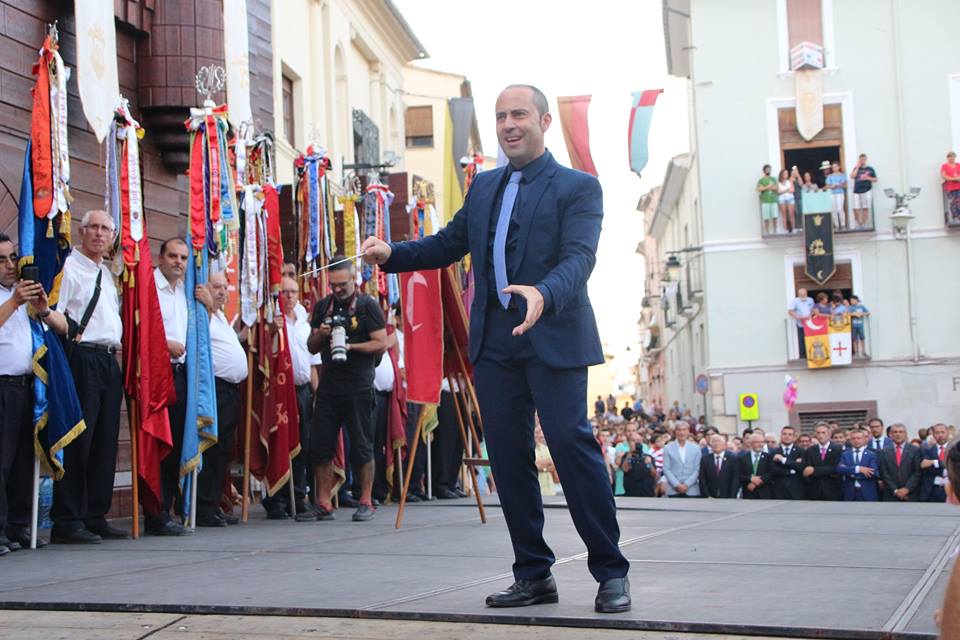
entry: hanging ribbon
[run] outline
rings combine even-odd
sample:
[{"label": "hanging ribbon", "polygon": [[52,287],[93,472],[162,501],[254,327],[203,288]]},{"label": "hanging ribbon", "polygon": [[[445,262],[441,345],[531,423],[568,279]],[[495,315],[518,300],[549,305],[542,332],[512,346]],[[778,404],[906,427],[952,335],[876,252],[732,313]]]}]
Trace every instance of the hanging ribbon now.
[{"label": "hanging ribbon", "polygon": [[260,267],[258,251],[258,239],[260,235],[260,210],[262,206],[262,200],[256,197],[259,187],[252,185],[245,185],[243,199],[244,228],[243,240],[242,263],[240,274],[241,320],[245,326],[252,327],[257,320],[257,311],[262,301],[258,295],[262,290],[259,279]]}]

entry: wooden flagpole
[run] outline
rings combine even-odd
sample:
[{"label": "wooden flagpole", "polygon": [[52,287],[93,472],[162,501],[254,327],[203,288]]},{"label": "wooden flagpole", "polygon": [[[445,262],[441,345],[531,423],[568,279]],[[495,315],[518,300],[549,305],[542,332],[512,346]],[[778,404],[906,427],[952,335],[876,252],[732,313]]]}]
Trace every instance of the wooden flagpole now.
[{"label": "wooden flagpole", "polygon": [[[464,420],[461,411],[461,406],[458,397],[458,393],[455,389],[453,377],[448,374],[447,377],[448,384],[451,390],[451,395],[455,405],[457,419],[460,435],[465,446],[468,441],[464,424]],[[487,522],[483,503],[479,491],[476,476],[473,470],[473,462],[468,458],[465,462],[471,482],[472,489],[475,495],[482,524]]]},{"label": "wooden flagpole", "polygon": [[130,397],[128,404],[128,421],[130,432],[131,480],[132,512],[132,526],[131,535],[133,539],[138,539],[140,535],[139,490],[139,482],[138,437],[139,425],[138,404],[136,398]]},{"label": "wooden flagpole", "polygon": [[31,520],[30,549],[36,549],[39,524],[38,521],[39,517],[39,498],[40,476],[40,464],[39,459],[34,455],[32,492],[32,513]]},{"label": "wooden flagpole", "polygon": [[248,327],[247,339],[248,345],[248,367],[246,408],[244,422],[244,443],[243,460],[241,521],[247,524],[249,513],[251,437],[252,425],[252,401],[254,378],[252,345],[253,337],[253,327]]},{"label": "wooden flagpole", "polygon": [[409,454],[406,475],[402,487],[400,495],[400,501],[395,526],[396,530],[401,527],[405,505],[412,474],[414,461],[419,443],[422,433],[425,420],[425,411],[422,405],[418,420],[412,446]]}]

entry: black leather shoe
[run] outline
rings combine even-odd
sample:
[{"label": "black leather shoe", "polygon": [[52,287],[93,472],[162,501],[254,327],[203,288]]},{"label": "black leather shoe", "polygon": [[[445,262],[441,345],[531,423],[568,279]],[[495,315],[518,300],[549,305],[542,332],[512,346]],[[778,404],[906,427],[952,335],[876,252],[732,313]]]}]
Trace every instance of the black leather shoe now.
[{"label": "black leather shoe", "polygon": [[127,539],[129,536],[128,532],[112,526],[105,522],[101,524],[87,527],[87,530],[98,535],[103,539]]},{"label": "black leather shoe", "polygon": [[631,602],[629,580],[627,577],[607,580],[601,583],[595,601],[595,611],[599,613],[617,613],[629,611],[631,607]]},{"label": "black leather shoe", "polygon": [[170,520],[162,523],[153,523],[145,525],[145,532],[150,535],[171,537],[172,536],[185,536],[191,533],[189,529],[176,522]]},{"label": "black leather shoe", "polygon": [[450,490],[445,488],[440,488],[434,493],[435,497],[442,500],[453,499],[458,499],[459,497],[457,494]]},{"label": "black leather shoe", "polygon": [[221,519],[228,525],[235,525],[239,524],[240,520],[239,518],[231,514],[228,514],[219,509],[217,512],[217,516]]},{"label": "black leather shoe", "polygon": [[359,502],[354,498],[347,494],[345,495],[341,495],[339,501],[339,507],[346,508],[354,508],[354,509],[359,507]]},{"label": "black leather shoe", "polygon": [[100,536],[89,531],[83,528],[65,531],[59,531],[55,528],[51,533],[51,539],[53,543],[70,544],[100,544],[102,540]]},{"label": "black leather shoe", "polygon": [[16,551],[21,549],[21,545],[19,541],[10,539],[5,536],[0,535],[0,547],[4,547],[9,551]]},{"label": "black leather shoe", "polygon": [[558,593],[554,579],[552,575],[539,580],[518,580],[505,590],[492,594],[486,598],[486,606],[494,608],[520,607],[538,604],[549,604],[558,602]]},{"label": "black leather shoe", "polygon": [[[19,527],[17,528],[12,528],[7,530],[7,537],[11,542],[15,542],[19,544],[22,549],[30,549],[30,542],[31,532],[29,527]],[[48,543],[46,539],[42,538],[38,535],[36,542],[36,548],[44,548]]]},{"label": "black leather shoe", "polygon": [[267,510],[267,519],[272,520],[285,520],[289,518],[288,514],[285,510],[281,509],[274,510]]},{"label": "black leather shoe", "polygon": [[422,500],[419,496],[412,492],[409,492],[406,497],[405,501],[408,503],[415,503],[422,502]]},{"label": "black leather shoe", "polygon": [[410,501],[410,496],[416,497],[421,501],[425,502],[429,500],[427,495],[421,490],[417,489],[418,490],[411,490],[408,495],[408,501]]},{"label": "black leather shoe", "polygon": [[226,521],[214,514],[197,514],[196,526],[201,527],[226,527],[227,525]]}]

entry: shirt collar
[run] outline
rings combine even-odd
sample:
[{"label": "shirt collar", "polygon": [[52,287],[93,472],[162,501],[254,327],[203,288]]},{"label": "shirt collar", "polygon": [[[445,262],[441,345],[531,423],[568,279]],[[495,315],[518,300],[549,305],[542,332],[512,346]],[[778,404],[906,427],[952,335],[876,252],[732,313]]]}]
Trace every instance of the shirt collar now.
[{"label": "shirt collar", "polygon": [[527,184],[536,179],[545,168],[552,156],[548,150],[545,150],[543,154],[536,159],[526,165],[521,169],[515,168],[512,164],[508,165],[510,170],[508,174],[514,171],[520,171],[522,175],[521,183]]},{"label": "shirt collar", "polygon": [[96,262],[92,260],[84,254],[79,249],[75,249],[70,254],[79,262],[82,267],[96,272],[103,263],[102,258],[100,262]]},{"label": "shirt collar", "polygon": [[164,276],[159,267],[156,267],[154,271],[156,285],[160,289],[167,289],[174,292],[181,287],[183,282],[182,279],[178,279],[175,286],[171,287],[168,279]]}]

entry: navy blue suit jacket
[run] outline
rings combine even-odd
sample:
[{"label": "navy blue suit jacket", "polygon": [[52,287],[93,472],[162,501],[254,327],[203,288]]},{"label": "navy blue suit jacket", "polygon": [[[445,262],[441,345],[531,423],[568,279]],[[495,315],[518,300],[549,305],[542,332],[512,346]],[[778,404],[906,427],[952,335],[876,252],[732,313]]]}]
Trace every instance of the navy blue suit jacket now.
[{"label": "navy blue suit jacket", "polygon": [[936,466],[925,469],[921,469],[921,477],[920,500],[926,502],[945,502],[946,498],[944,486],[935,484],[935,478],[943,476],[943,464],[939,460],[937,445],[933,445],[923,448],[920,460],[933,460],[937,462]]},{"label": "navy blue suit jacket", "polygon": [[[861,493],[865,501],[878,501],[879,497],[877,480],[879,476],[879,463],[877,454],[868,448],[864,448],[859,465],[855,465],[853,448],[844,450],[837,468],[837,473],[841,476],[843,484],[843,497],[845,501],[853,501],[855,493],[854,481],[859,481]],[[856,466],[872,468],[874,473],[869,480],[863,473],[855,473]]]},{"label": "navy blue suit jacket", "polygon": [[[544,297],[544,312],[538,322],[526,333],[540,361],[552,368],[576,368],[602,363],[604,359],[593,310],[587,294],[587,281],[595,264],[602,219],[602,191],[598,180],[591,175],[561,166],[548,154],[545,169],[530,182],[521,184],[520,210],[515,213],[518,225],[515,251],[507,266],[509,284],[535,286]],[[420,240],[394,243],[390,259],[382,266],[386,272],[398,272],[442,268],[460,259],[469,252],[472,257],[476,292],[470,313],[470,359],[475,362],[481,354],[488,297],[490,266],[488,253],[491,229],[500,212],[494,211],[507,166],[479,173],[474,180],[462,207],[445,227],[435,234]],[[522,316],[526,313],[525,298],[514,295]]]}]

